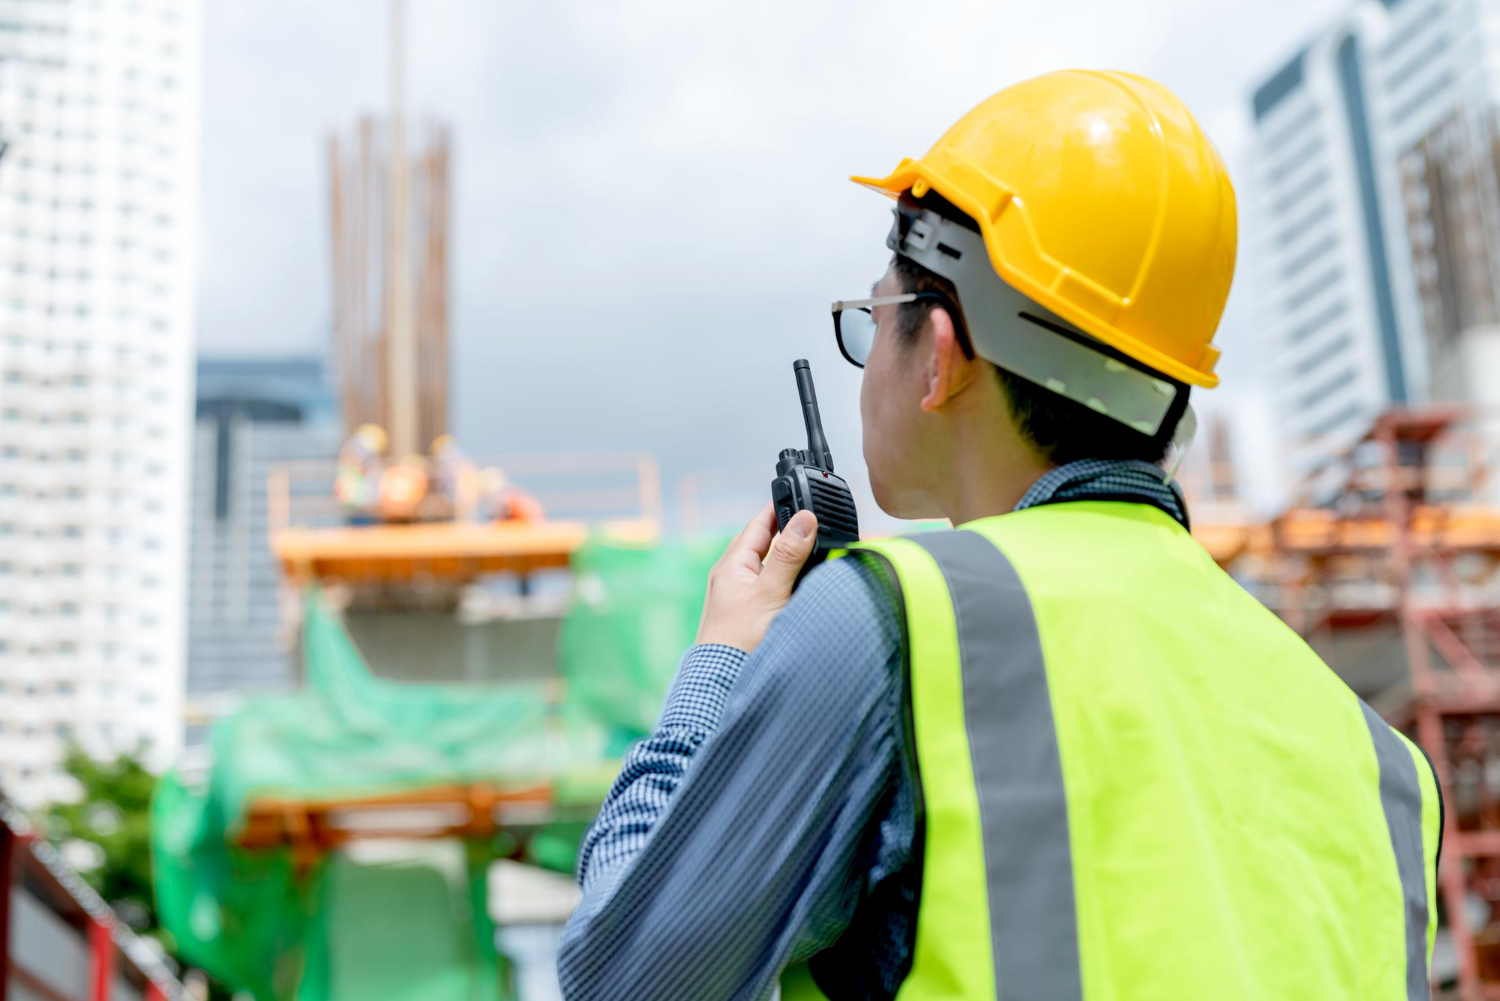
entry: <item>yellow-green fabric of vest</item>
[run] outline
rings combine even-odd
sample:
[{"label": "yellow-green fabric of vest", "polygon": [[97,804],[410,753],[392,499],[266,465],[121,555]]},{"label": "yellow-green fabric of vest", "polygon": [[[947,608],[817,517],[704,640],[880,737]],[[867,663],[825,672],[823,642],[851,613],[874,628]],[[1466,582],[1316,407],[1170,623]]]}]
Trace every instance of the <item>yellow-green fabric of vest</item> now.
[{"label": "yellow-green fabric of vest", "polygon": [[[1434,775],[1420,751],[1361,702],[1299,637],[1223,572],[1177,521],[1147,504],[1089,501],[1041,506],[935,533],[859,546],[887,561],[899,583],[906,618],[912,712],[923,805],[922,885],[912,966],[899,998],[1028,1001],[1428,999],[1440,809]],[[787,1001],[823,996],[803,968],[782,978]]]}]

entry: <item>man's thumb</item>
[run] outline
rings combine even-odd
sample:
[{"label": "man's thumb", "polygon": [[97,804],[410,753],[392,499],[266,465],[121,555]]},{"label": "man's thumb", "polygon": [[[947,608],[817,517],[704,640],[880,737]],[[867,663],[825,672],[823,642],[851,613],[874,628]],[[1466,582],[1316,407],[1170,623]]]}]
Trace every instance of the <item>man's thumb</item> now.
[{"label": "man's thumb", "polygon": [[803,510],[796,513],[789,521],[785,529],[778,536],[768,555],[763,573],[769,572],[775,574],[788,588],[812,552],[816,536],[817,519],[811,511]]}]

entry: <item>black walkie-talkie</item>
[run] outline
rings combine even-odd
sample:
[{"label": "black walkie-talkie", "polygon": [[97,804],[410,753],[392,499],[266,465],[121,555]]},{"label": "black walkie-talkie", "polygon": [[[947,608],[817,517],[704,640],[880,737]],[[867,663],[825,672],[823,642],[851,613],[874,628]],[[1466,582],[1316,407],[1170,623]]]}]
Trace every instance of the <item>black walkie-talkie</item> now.
[{"label": "black walkie-talkie", "polygon": [[814,550],[805,567],[810,567],[826,558],[829,551],[857,542],[859,535],[857,512],[851,490],[845,480],[833,473],[833,461],[824,436],[809,365],[805,359],[798,359],[793,366],[808,437],[808,449],[787,448],[780,452],[771,488],[778,529],[783,531],[791,517],[799,510],[811,510],[817,518],[818,526]]}]

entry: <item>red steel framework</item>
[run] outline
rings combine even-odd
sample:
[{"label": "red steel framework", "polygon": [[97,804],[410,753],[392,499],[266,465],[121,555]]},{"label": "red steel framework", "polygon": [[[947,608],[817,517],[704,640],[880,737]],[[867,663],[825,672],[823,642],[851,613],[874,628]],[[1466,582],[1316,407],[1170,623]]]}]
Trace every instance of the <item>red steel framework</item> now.
[{"label": "red steel framework", "polygon": [[1500,509],[1487,505],[1484,440],[1461,409],[1433,409],[1386,412],[1353,448],[1318,471],[1303,499],[1269,524],[1248,528],[1232,543],[1220,537],[1221,561],[1321,651],[1337,650],[1341,639],[1362,635],[1364,656],[1345,664],[1325,652],[1332,666],[1359,688],[1360,661],[1378,659],[1382,643],[1404,663],[1404,678],[1376,693],[1363,681],[1375,709],[1418,742],[1436,766],[1447,814],[1439,879],[1440,909],[1457,957],[1456,998],[1466,1001],[1500,998],[1500,607]]},{"label": "red steel framework", "polygon": [[[117,989],[123,985],[145,1001],[178,1001],[186,996],[182,986],[154,952],[123,925],[106,903],[63,863],[57,852],[35,831],[21,812],[0,796],[0,1001],[25,998],[52,1001],[117,1001],[128,992]],[[17,940],[35,943],[51,936],[72,936],[85,942],[89,966],[86,996],[66,993],[56,985],[70,981],[73,970],[47,967],[45,958],[16,951]],[[31,922],[39,922],[28,937],[17,935],[14,927],[26,914],[13,906],[23,898],[33,902]],[[51,915],[51,921],[43,926],[34,915],[38,911]]]}]

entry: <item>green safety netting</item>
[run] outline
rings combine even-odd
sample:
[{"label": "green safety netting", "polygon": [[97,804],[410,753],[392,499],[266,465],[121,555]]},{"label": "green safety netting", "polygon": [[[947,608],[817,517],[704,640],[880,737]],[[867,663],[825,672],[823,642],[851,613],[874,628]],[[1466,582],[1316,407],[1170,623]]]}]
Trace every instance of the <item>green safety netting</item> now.
[{"label": "green safety netting", "polygon": [[[515,843],[467,846],[469,870],[462,880],[406,859],[373,865],[336,854],[300,873],[286,850],[246,851],[230,846],[252,798],[334,800],[478,780],[522,788],[551,781],[561,806],[585,813],[600,801],[626,744],[649,729],[680,654],[695,632],[708,569],[723,547],[718,542],[645,548],[590,542],[575,558],[575,596],[559,632],[559,666],[568,695],[559,706],[540,684],[428,685],[387,681],[372,674],[346,632],[316,592],[305,601],[304,646],[307,687],[295,693],[252,697],[211,729],[212,762],[206,782],[189,789],[174,772],[164,777],[152,808],[155,881],[161,919],[184,957],[261,1000],[338,1001],[353,999],[485,1001],[499,996],[501,983],[484,896],[484,874],[491,859],[515,852]],[[533,863],[569,871],[584,824],[576,820],[559,822],[531,839],[527,849]]]},{"label": "green safety netting", "polygon": [[574,556],[575,600],[563,623],[559,640],[559,655],[571,702],[610,729],[610,753],[617,754],[631,741],[649,732],[660,710],[662,697],[674,674],[681,655],[696,633],[709,570],[728,542],[727,537],[686,542],[667,547],[628,547],[593,542]]}]

